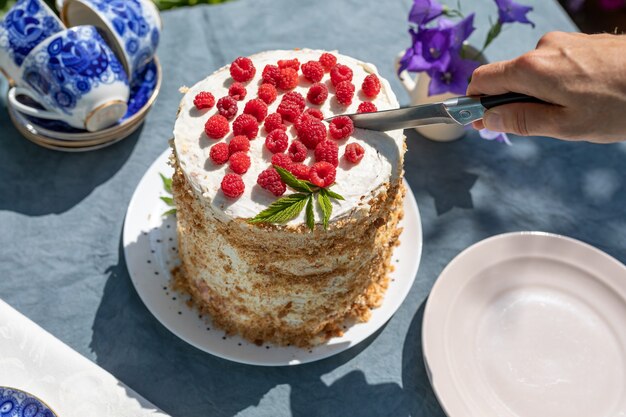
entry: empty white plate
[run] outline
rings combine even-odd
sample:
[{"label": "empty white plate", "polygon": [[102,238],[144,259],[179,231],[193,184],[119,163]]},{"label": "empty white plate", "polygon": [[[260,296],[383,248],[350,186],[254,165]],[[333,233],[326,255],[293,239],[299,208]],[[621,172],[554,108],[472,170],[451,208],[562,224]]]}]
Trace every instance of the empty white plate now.
[{"label": "empty white plate", "polygon": [[522,232],[496,236],[477,243],[460,254],[445,268],[433,288],[425,309],[422,337],[424,357],[435,393],[449,417],[544,417],[626,416],[626,267],[600,250],[571,238],[536,232]]}]

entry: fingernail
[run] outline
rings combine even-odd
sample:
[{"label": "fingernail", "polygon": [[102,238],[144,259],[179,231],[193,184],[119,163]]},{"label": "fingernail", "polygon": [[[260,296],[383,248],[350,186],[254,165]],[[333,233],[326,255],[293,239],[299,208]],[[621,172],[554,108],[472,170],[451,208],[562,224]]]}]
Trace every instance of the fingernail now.
[{"label": "fingernail", "polygon": [[490,110],[485,113],[483,119],[484,124],[486,128],[492,131],[499,132],[504,132],[504,125],[502,116],[494,110]]}]

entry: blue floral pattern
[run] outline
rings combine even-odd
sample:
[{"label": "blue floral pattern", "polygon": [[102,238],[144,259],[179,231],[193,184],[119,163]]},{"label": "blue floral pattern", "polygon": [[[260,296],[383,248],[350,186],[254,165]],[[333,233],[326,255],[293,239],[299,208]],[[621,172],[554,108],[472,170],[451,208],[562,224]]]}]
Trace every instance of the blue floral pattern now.
[{"label": "blue floral pattern", "polygon": [[0,24],[4,30],[0,30],[0,48],[4,49],[18,67],[21,66],[25,58],[32,49],[45,39],[51,35],[61,31],[63,27],[57,18],[50,15],[49,9],[43,4],[42,0],[19,0],[11,9],[5,17],[4,21]]},{"label": "blue floral pattern", "polygon": [[10,388],[0,387],[0,417],[55,417],[54,412],[38,399],[22,391]]},{"label": "blue floral pattern", "polygon": [[25,61],[23,78],[33,89],[39,93],[47,106],[60,110],[69,115],[79,99],[100,84],[111,84],[115,82],[122,82],[128,86],[128,79],[121,64],[109,48],[102,47],[106,44],[95,28],[90,26],[83,26],[69,29],[62,37],[58,37],[48,44],[47,48],[40,48]]}]

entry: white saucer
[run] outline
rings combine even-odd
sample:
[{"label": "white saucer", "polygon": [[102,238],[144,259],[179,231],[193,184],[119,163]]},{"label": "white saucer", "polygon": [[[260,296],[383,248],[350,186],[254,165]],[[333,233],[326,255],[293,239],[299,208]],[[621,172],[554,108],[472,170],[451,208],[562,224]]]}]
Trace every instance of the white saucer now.
[{"label": "white saucer", "polygon": [[444,270],[435,284],[425,308],[422,337],[424,357],[435,393],[449,417],[577,417],[626,415],[626,267],[612,257],[589,245],[567,237],[535,232],[522,232],[501,235],[479,242],[457,256]]},{"label": "white saucer", "polygon": [[361,342],[385,324],[400,306],[408,293],[414,281],[420,261],[422,246],[422,234],[419,211],[414,197],[408,185],[404,206],[405,215],[401,225],[404,229],[400,238],[401,244],[395,249],[393,257],[394,272],[382,306],[372,311],[371,319],[366,323],[357,324],[347,329],[342,337],[333,338],[323,345],[310,349],[269,345],[258,346],[237,336],[226,336],[223,331],[214,328],[208,317],[199,317],[197,311],[187,306],[187,298],[170,290],[170,270],[177,262],[176,220],[174,216],[162,216],[169,208],[159,198],[165,195],[159,173],[170,177],[173,171],[167,163],[171,150],[167,149],[151,166],[141,180],[130,202],[125,221],[123,239],[126,262],[132,281],[139,295],[152,314],[170,331],[195,347],[222,358],[242,363],[273,366],[301,364],[318,360],[337,354]]}]

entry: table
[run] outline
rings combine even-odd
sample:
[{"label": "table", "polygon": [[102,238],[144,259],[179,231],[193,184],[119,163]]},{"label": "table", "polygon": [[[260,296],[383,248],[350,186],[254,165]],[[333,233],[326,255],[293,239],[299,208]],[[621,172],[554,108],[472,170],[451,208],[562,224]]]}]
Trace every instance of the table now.
[{"label": "table", "polygon": [[[267,368],[242,365],[218,359],[193,348],[171,334],[144,308],[129,279],[120,242],[125,212],[134,189],[147,167],[168,146],[182,85],[190,85],[238,56],[268,49],[302,47],[334,49],[376,64],[405,105],[408,101],[390,65],[397,52],[409,45],[406,18],[411,1],[349,0],[340,1],[240,0],[221,5],[177,9],[163,14],[164,30],[159,53],[165,76],[160,97],[140,131],[113,147],[87,154],[64,154],[40,148],[21,138],[9,122],[3,101],[0,105],[0,297],[85,356],[107,370],[168,413],[177,417],[196,416],[443,416],[430,387],[421,357],[420,330],[425,300],[432,285],[444,266],[464,248],[486,237],[510,231],[539,230],[564,234],[590,243],[626,262],[626,144],[602,145],[562,142],[546,138],[514,138],[512,147],[483,141],[473,132],[461,141],[445,144],[431,142],[409,131],[405,174],[418,200],[424,229],[424,252],[416,281],[405,303],[385,327],[358,347],[326,360],[297,367]],[[510,58],[534,47],[542,33],[554,29],[577,30],[555,1],[525,0],[534,6],[535,29],[520,25],[508,27],[486,55],[489,60]],[[478,29],[472,40],[484,40],[487,19],[484,12],[477,19]],[[473,10],[496,10],[490,0],[472,1]]]}]

